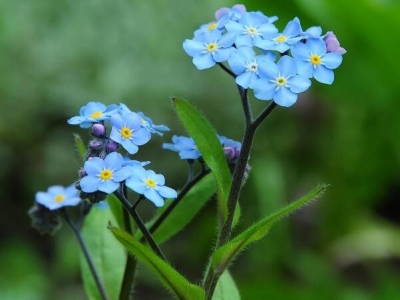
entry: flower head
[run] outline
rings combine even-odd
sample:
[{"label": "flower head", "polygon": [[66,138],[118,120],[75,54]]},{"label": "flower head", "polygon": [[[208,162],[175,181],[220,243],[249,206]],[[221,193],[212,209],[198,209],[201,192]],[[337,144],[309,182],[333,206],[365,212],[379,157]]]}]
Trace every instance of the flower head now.
[{"label": "flower head", "polygon": [[128,187],[137,193],[145,196],[149,200],[155,204],[158,208],[164,205],[164,198],[177,198],[177,193],[174,189],[164,186],[165,182],[164,176],[160,174],[156,174],[153,170],[146,170],[141,167],[132,167],[133,172],[132,175],[127,179],[125,183],[127,187]]},{"label": "flower head", "polygon": [[75,206],[81,202],[81,198],[78,196],[79,192],[74,185],[72,185],[65,187],[59,185],[55,185],[48,188],[47,192],[40,191],[36,193],[35,198],[36,202],[44,206],[50,210],[55,210],[65,206]]},{"label": "flower head", "polygon": [[310,80],[303,76],[297,74],[297,70],[296,61],[292,58],[288,56],[282,56],[278,63],[276,64],[270,61],[265,61],[259,66],[260,78],[254,88],[254,93],[255,97],[261,100],[272,100],[279,105],[288,107],[294,104],[297,99],[297,94],[308,89],[311,84]]},{"label": "flower head", "polygon": [[187,39],[183,42],[183,47],[185,51],[189,56],[193,57],[193,64],[200,70],[206,69],[211,67],[220,62],[226,61],[234,50],[233,45],[236,35],[227,33],[223,34],[217,30],[213,30],[204,33],[200,39],[195,38],[191,40]]},{"label": "flower head", "polygon": [[118,143],[131,154],[135,154],[138,150],[138,146],[143,145],[149,141],[151,137],[150,131],[142,127],[142,117],[136,113],[131,112],[123,116],[117,113],[112,115],[111,120],[112,129],[110,134],[110,138],[114,141]]},{"label": "flower head", "polygon": [[106,156],[104,160],[98,157],[95,157],[85,162],[84,166],[84,170],[87,175],[80,179],[80,186],[83,192],[88,193],[92,193],[98,191],[103,192],[109,194],[117,190],[121,182],[123,181],[131,175],[131,169],[127,167],[123,167],[124,163],[125,163],[122,155],[116,152],[113,152]]},{"label": "flower head", "polygon": [[107,106],[99,102],[90,102],[86,105],[80,109],[80,115],[70,118],[67,122],[72,125],[77,125],[79,124],[81,128],[89,128],[93,123],[97,123],[109,119],[113,113],[117,112],[119,108],[114,104]]},{"label": "flower head", "polygon": [[271,20],[267,17],[261,13],[253,12],[248,12],[243,14],[238,22],[230,21],[225,24],[227,31],[237,34],[236,38],[235,43],[237,47],[244,46],[252,47],[254,46],[258,47],[262,41],[266,39],[271,38],[276,35],[278,31],[275,25],[271,24]]},{"label": "flower head", "polygon": [[268,52],[262,55],[256,55],[255,51],[250,47],[242,46],[237,49],[228,59],[228,63],[231,69],[237,76],[235,80],[237,84],[245,88],[253,88],[254,84],[259,78],[258,67],[259,61],[267,59],[268,60],[274,61],[276,56],[273,52]]},{"label": "flower head", "polygon": [[174,135],[172,138],[173,143],[163,143],[163,149],[167,149],[173,151],[178,152],[181,159],[197,159],[201,157],[201,154],[198,149],[193,139],[189,137],[182,136],[178,136]]},{"label": "flower head", "polygon": [[292,47],[291,51],[292,55],[297,61],[298,73],[309,78],[313,77],[321,83],[330,84],[334,81],[334,74],[332,70],[337,68],[342,63],[342,55],[338,52],[327,52],[327,47],[325,43],[322,39],[316,39],[310,38],[304,43],[298,43]]}]

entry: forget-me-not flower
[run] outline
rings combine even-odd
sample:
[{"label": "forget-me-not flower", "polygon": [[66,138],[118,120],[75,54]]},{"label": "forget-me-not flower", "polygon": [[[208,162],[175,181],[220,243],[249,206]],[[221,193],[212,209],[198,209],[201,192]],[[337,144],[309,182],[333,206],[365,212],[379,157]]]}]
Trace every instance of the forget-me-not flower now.
[{"label": "forget-me-not flower", "polygon": [[253,88],[256,81],[260,78],[258,72],[258,67],[259,61],[264,60],[268,60],[275,61],[276,55],[272,52],[267,52],[262,55],[256,55],[255,51],[251,47],[243,46],[237,49],[228,59],[228,63],[231,69],[237,76],[235,80],[237,84],[246,89],[249,88]]},{"label": "forget-me-not flower", "polygon": [[50,210],[55,210],[62,207],[67,206],[74,206],[80,203],[81,199],[79,196],[79,191],[72,185],[65,187],[59,185],[55,185],[48,188],[47,192],[43,192],[41,191],[36,193],[35,198],[36,202],[44,206]]},{"label": "forget-me-not flower", "polygon": [[235,40],[236,35],[231,33],[222,34],[221,31],[216,30],[206,32],[202,35],[200,39],[195,38],[191,40],[187,39],[183,42],[183,47],[185,51],[189,56],[193,57],[192,61],[195,66],[200,70],[206,69],[211,67],[218,63],[225,61],[229,58],[230,54],[234,51],[233,44]]},{"label": "forget-me-not flower", "polygon": [[148,129],[142,127],[142,117],[136,113],[130,112],[123,116],[119,114],[113,114],[110,121],[112,126],[112,129],[110,134],[110,138],[114,141],[118,143],[131,154],[135,154],[138,150],[138,146],[143,145],[149,141],[151,137],[151,135]]},{"label": "forget-me-not flower", "polygon": [[163,143],[162,147],[165,149],[171,150],[178,153],[181,159],[197,159],[201,157],[201,154],[198,149],[194,141],[191,137],[179,136],[174,135],[172,138],[173,143]]},{"label": "forget-me-not flower", "polygon": [[255,85],[254,92],[255,97],[261,100],[269,100],[273,99],[278,105],[288,107],[292,105],[296,102],[298,96],[297,94],[308,89],[311,84],[310,80],[303,76],[297,74],[297,67],[295,59],[285,55],[281,57],[277,64],[270,61],[264,61],[259,67],[260,78]]},{"label": "forget-me-not flower", "polygon": [[327,47],[325,43],[322,39],[314,39],[310,38],[304,43],[299,43],[293,46],[291,50],[291,54],[297,61],[298,69],[298,73],[309,78],[313,77],[321,83],[330,84],[334,81],[334,74],[332,70],[337,68],[342,63],[342,55],[338,52],[327,52]]},{"label": "forget-me-not flower", "polygon": [[118,106],[114,104],[107,106],[99,102],[90,102],[86,105],[80,109],[80,115],[70,118],[67,122],[72,125],[77,125],[79,124],[81,128],[89,128],[94,123],[106,120],[110,118],[112,114],[118,111]]},{"label": "forget-me-not flower", "polygon": [[225,27],[229,33],[230,32],[237,34],[236,38],[235,43],[237,47],[244,46],[252,47],[254,46],[259,47],[262,41],[266,39],[271,38],[276,35],[278,31],[277,29],[266,16],[261,13],[253,12],[248,12],[243,14],[238,22],[230,21],[225,24]]},{"label": "forget-me-not flower", "polygon": [[84,165],[84,171],[88,174],[80,179],[80,186],[83,192],[88,193],[99,191],[109,194],[117,190],[121,182],[128,178],[132,174],[131,168],[123,166],[124,162],[122,155],[117,152],[112,152],[105,157],[104,160],[98,157],[91,158],[91,159],[86,161]]},{"label": "forget-me-not flower", "polygon": [[141,167],[132,167],[132,175],[126,180],[125,185],[137,193],[145,196],[149,200],[154,203],[155,206],[160,207],[164,205],[164,198],[177,198],[177,193],[174,189],[164,186],[165,182],[164,176],[160,174],[156,174],[153,170],[146,170]]}]

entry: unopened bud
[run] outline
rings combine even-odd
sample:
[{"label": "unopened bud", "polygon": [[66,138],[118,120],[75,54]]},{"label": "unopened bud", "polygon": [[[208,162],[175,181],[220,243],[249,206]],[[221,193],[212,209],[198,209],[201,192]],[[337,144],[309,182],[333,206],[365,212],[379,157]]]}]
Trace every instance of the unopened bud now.
[{"label": "unopened bud", "polygon": [[102,124],[98,123],[96,123],[92,126],[91,131],[92,135],[95,137],[100,138],[104,138],[106,135],[106,127]]}]

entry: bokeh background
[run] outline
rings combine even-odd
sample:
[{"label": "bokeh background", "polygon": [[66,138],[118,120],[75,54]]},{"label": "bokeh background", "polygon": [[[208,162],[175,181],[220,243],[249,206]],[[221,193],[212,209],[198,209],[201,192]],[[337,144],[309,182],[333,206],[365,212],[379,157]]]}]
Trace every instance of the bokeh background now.
[{"label": "bokeh background", "polygon": [[[79,268],[77,245],[66,225],[55,237],[42,236],[31,228],[27,210],[32,206],[35,192],[56,184],[68,185],[76,179],[78,164],[72,133],[79,133],[86,139],[88,134],[77,127],[67,126],[66,120],[77,113],[80,107],[93,99],[107,104],[123,102],[133,110],[146,112],[157,123],[167,124],[173,131],[155,139],[136,155],[138,160],[151,160],[153,169],[165,175],[170,186],[179,188],[186,179],[186,165],[173,153],[166,153],[161,148],[162,142],[169,142],[172,134],[186,134],[173,113],[169,96],[179,96],[192,100],[222,134],[240,141],[243,131],[241,108],[234,83],[231,78],[218,68],[198,72],[182,49],[182,43],[202,24],[212,20],[216,9],[223,6],[231,7],[236,2],[220,0],[172,0],[148,1],[126,0],[68,0],[14,1],[0,0],[0,7],[0,239],[0,300],[85,299]],[[327,182],[332,186],[323,198],[275,226],[267,238],[244,253],[231,268],[244,299],[347,299],[352,300],[399,299],[400,295],[400,104],[399,23],[400,5],[396,0],[307,0],[263,1],[241,1],[251,10],[262,10],[267,16],[278,15],[277,25],[282,31],[288,21],[298,15],[304,28],[320,24],[325,32],[333,29],[347,51],[342,66],[335,71],[336,80],[332,86],[315,83],[292,108],[277,108],[258,132],[251,158],[252,171],[241,200],[243,211],[242,228],[308,191],[317,182]],[[200,279],[215,227],[214,205],[210,204],[184,231],[165,246],[167,254],[177,267],[194,280]],[[169,299],[166,293],[156,294],[160,287],[144,269],[137,291],[137,299]],[[260,111],[268,103],[252,99],[253,110]],[[146,208],[150,215],[155,209],[149,204]]]}]

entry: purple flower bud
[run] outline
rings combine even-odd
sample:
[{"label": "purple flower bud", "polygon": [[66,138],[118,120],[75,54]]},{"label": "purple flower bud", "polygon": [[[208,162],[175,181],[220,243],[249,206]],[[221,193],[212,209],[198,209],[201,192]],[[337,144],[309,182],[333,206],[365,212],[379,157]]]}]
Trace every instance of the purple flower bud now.
[{"label": "purple flower bud", "polygon": [[103,142],[99,140],[93,140],[89,142],[89,148],[92,150],[99,150],[103,148]]},{"label": "purple flower bud", "polygon": [[224,147],[223,150],[228,161],[230,161],[234,159],[235,155],[235,150],[231,147]]},{"label": "purple flower bud", "polygon": [[338,52],[338,53],[343,55],[344,54],[347,52],[344,48],[340,47],[340,44],[336,36],[333,32],[329,32],[325,35],[324,39],[327,49],[328,52]]},{"label": "purple flower bud", "polygon": [[236,4],[231,8],[223,7],[219,9],[215,12],[215,16],[216,20],[218,20],[227,13],[232,12],[232,15],[241,15],[245,13],[246,13],[246,9],[245,5],[241,4]]},{"label": "purple flower bud", "polygon": [[91,129],[91,132],[94,137],[100,138],[104,138],[106,135],[106,128],[103,124],[97,123],[93,124],[93,125]]},{"label": "purple flower bud", "polygon": [[108,140],[106,147],[106,149],[108,153],[115,152],[118,148],[119,144],[116,142],[112,140]]}]

